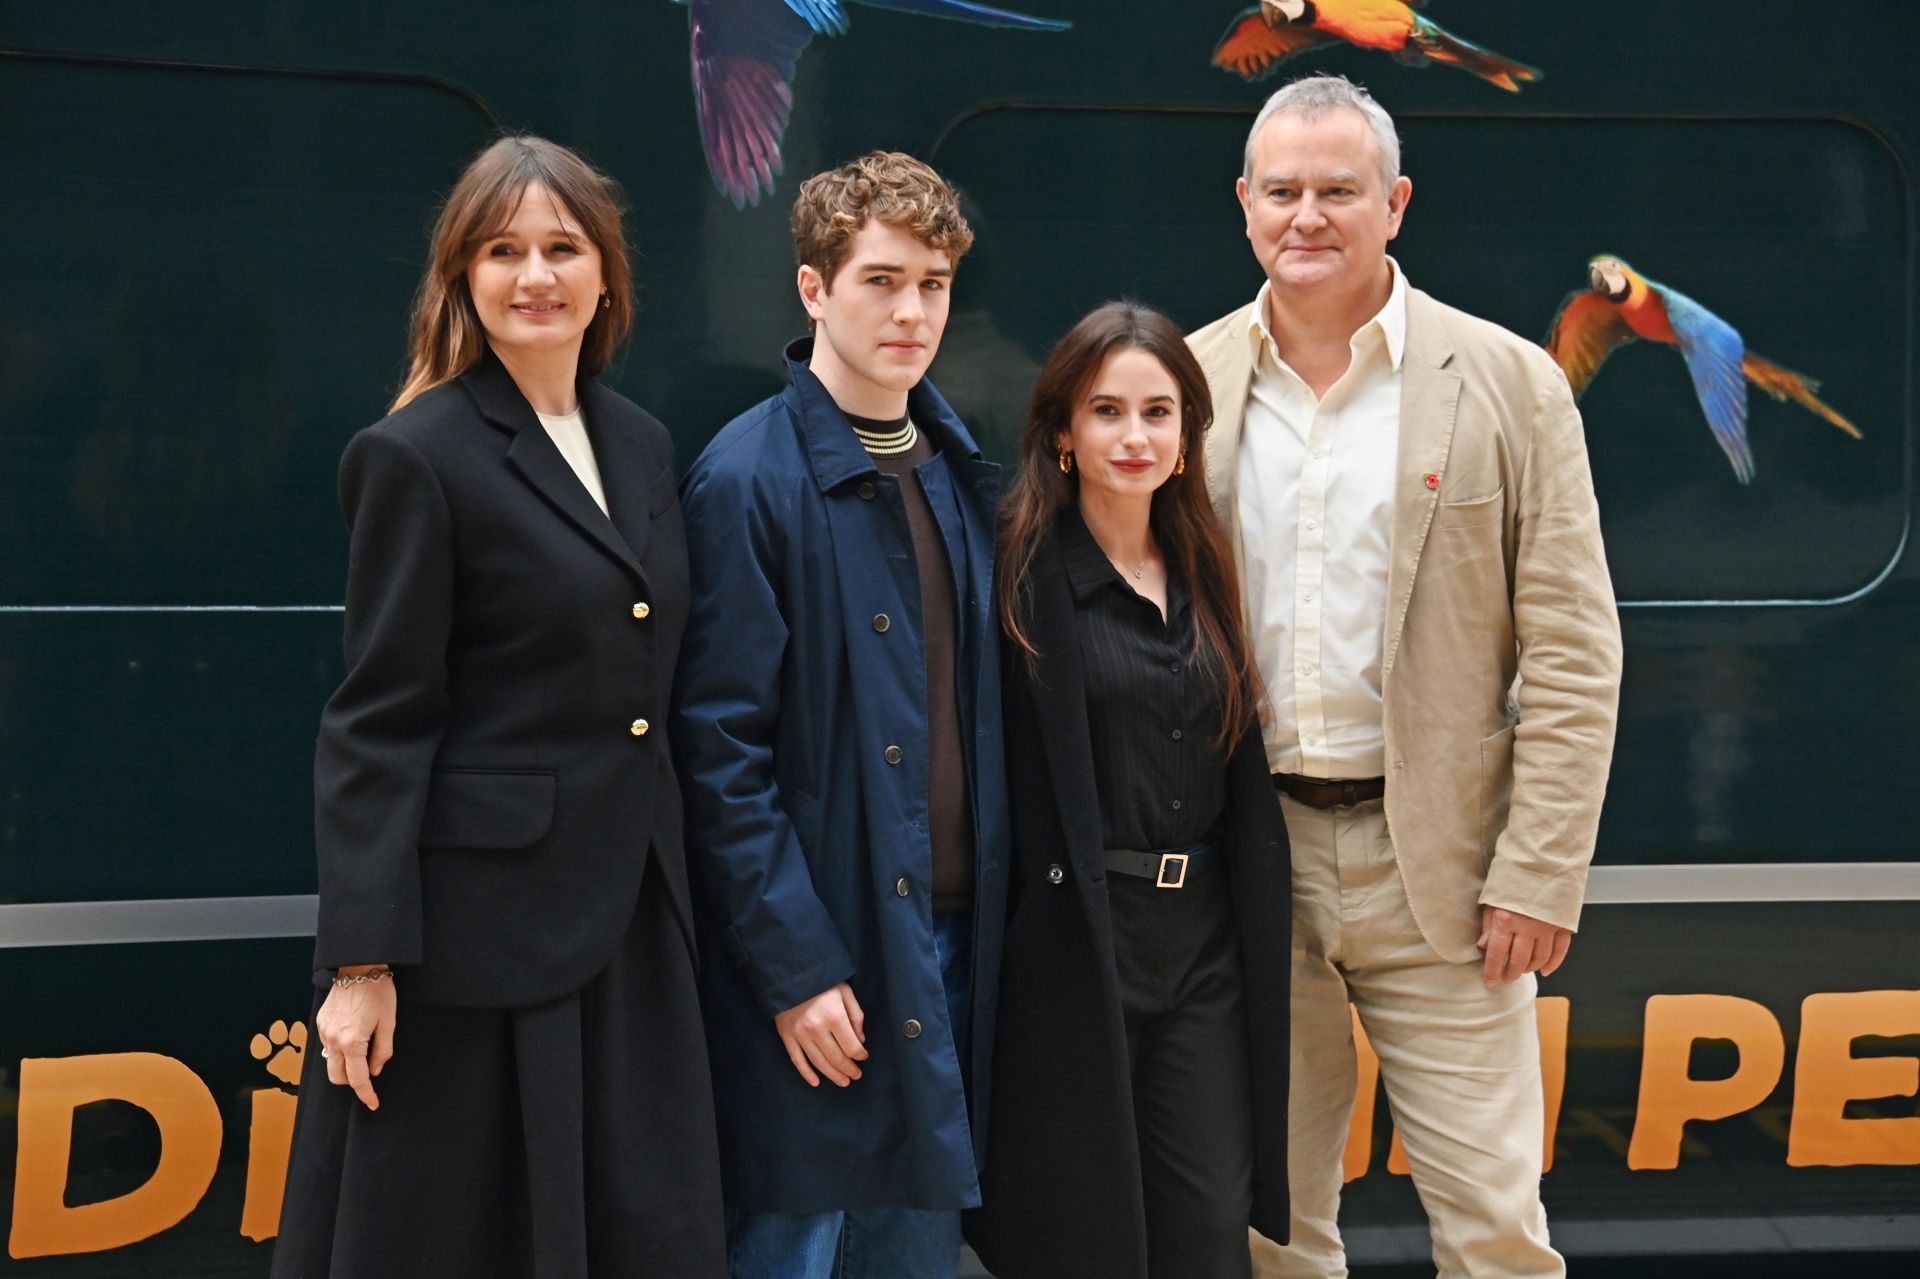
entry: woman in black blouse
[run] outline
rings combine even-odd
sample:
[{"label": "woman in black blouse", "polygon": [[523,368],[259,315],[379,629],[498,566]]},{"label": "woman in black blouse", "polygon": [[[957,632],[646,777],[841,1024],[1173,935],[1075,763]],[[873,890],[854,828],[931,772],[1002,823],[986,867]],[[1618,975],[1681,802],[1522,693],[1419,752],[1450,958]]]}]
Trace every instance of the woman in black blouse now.
[{"label": "woman in black blouse", "polygon": [[1212,414],[1205,378],[1170,319],[1145,307],[1113,302],[1087,315],[1055,347],[1037,382],[1016,474],[1002,509],[996,592],[1005,641],[1007,750],[1014,821],[1013,903],[1007,932],[983,1206],[969,1219],[969,1239],[1001,1279],[1086,1275],[1203,1279],[1249,1274],[1247,1226],[1284,1242],[1288,1220],[1286,1173],[1290,879],[1286,834],[1259,735],[1257,673],[1239,622],[1239,586],[1227,538],[1208,504],[1200,435]]}]

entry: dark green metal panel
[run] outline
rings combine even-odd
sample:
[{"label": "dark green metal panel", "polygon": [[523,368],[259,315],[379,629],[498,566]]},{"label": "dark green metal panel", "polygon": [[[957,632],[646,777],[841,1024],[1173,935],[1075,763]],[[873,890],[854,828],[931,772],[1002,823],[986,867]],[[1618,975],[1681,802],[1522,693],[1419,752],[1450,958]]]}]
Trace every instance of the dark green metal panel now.
[{"label": "dark green metal panel", "polygon": [[[801,328],[785,212],[799,177],[875,145],[927,155],[962,184],[978,229],[935,376],[999,457],[1012,446],[1031,378],[1052,339],[1094,301],[1130,292],[1195,325],[1249,299],[1258,282],[1230,190],[1246,125],[1266,91],[1208,64],[1238,5],[1023,0],[1076,25],[1059,35],[989,30],[856,6],[846,36],[816,40],[801,56],[775,193],[737,211],[708,178],[688,79],[687,8],[667,2],[152,5],[97,3],[0,7],[0,227],[9,284],[0,338],[0,906],[100,899],[222,898],[311,892],[309,760],[316,712],[339,676],[337,605],[345,556],[332,470],[346,436],[380,415],[403,365],[406,315],[433,200],[498,122],[579,145],[627,186],[645,310],[612,381],[669,423],[685,463],[728,416],[779,386],[779,346]],[[1904,5],[1717,0],[1661,7],[1434,0],[1424,16],[1546,74],[1514,95],[1461,72],[1336,43],[1286,65],[1354,75],[1399,116],[1416,197],[1395,253],[1416,285],[1536,339],[1603,251],[1712,308],[1764,356],[1810,376],[1865,437],[1852,441],[1795,405],[1749,396],[1756,479],[1741,487],[1711,441],[1677,352],[1643,343],[1615,355],[1582,401],[1610,556],[1626,608],[1627,678],[1598,865],[1872,862],[1897,874],[1920,858],[1920,820],[1905,797],[1920,757],[1920,595],[1911,558],[1916,153],[1920,137]],[[1916,1167],[1793,1168],[1785,1163],[1803,999],[1815,993],[1920,987],[1916,902],[1590,906],[1570,967],[1546,988],[1572,1000],[1566,1095],[1547,1198],[1562,1239],[1577,1252],[1915,1246]],[[23,1062],[135,1051],[176,1059],[207,1084],[224,1138],[214,1181],[179,1224],[123,1249],[7,1262],[19,1275],[261,1274],[267,1248],[241,1236],[255,1089],[279,1090],[272,1026],[307,1014],[306,942],[276,939],[0,949],[0,1226],[16,1229],[16,1096]],[[1735,995],[1763,1005],[1787,1041],[1784,1077],[1752,1111],[1693,1127],[1678,1169],[1630,1172],[1646,1000],[1686,992]],[[109,1101],[78,1112],[67,1199],[89,1203],[139,1186],[158,1158],[156,1130],[137,1108]],[[1391,1256],[1419,1215],[1407,1181],[1384,1170],[1384,1114],[1372,1172],[1347,1190],[1356,1256]],[[1912,1096],[1849,1103],[1855,1118],[1915,1116]],[[1858,1040],[1858,1056],[1920,1056],[1909,1036]],[[1731,1050],[1700,1045],[1692,1069],[1704,1078],[1734,1069]]]}]

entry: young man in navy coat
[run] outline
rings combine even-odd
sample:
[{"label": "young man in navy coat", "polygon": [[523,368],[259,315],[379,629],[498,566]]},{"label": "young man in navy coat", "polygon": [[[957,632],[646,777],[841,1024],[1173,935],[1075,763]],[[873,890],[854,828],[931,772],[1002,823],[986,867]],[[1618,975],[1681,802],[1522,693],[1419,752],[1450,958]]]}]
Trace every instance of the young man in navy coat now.
[{"label": "young man in navy coat", "polygon": [[731,1270],[736,1279],[952,1279],[958,1263],[960,1209],[977,1205],[1007,872],[1007,827],[991,570],[999,475],[925,376],[946,324],[954,267],[973,239],[951,188],[933,170],[904,154],[875,152],[804,183],[793,210],[799,293],[815,332],[787,349],[791,386],[726,425],[681,485],[694,587],[678,676],[674,738],[687,798],[688,842],[704,915],[702,987],[721,1135]]}]

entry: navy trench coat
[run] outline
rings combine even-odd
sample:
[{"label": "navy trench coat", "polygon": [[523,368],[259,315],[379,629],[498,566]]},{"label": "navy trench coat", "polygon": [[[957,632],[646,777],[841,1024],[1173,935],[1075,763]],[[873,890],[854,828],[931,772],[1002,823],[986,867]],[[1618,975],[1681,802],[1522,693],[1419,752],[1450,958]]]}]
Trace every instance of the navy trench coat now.
[{"label": "navy trench coat", "polygon": [[[885,1205],[952,1210],[978,1203],[1007,881],[1008,824],[991,574],[999,466],[986,462],[951,409],[924,379],[909,395],[909,413],[939,451],[918,473],[946,540],[956,586],[958,698],[976,838],[976,924],[970,1061],[956,1060],[932,931],[925,667],[920,589],[901,486],[876,468],[835,403],[806,366],[810,342],[788,348],[790,387],[726,425],[681,482],[694,594],[678,668],[673,737],[687,803],[687,840],[701,923],[701,991],[710,1044],[727,1200],[734,1209],[807,1213]],[[788,1059],[772,1018],[845,980],[863,1007],[869,1059],[850,1088],[808,1087]]]}]

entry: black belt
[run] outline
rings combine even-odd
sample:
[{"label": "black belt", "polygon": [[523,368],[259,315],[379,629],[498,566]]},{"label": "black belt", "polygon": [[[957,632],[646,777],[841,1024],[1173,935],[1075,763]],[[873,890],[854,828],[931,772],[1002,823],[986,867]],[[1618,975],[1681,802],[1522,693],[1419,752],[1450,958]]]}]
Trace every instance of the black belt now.
[{"label": "black belt", "polygon": [[1183,887],[1190,876],[1204,875],[1213,869],[1220,860],[1221,849],[1218,841],[1208,840],[1182,849],[1165,851],[1144,851],[1125,849],[1107,849],[1104,854],[1105,866],[1109,872],[1151,880],[1157,888],[1177,889]]},{"label": "black belt", "polygon": [[1385,778],[1340,780],[1318,779],[1288,774],[1273,774],[1273,782],[1278,792],[1315,809],[1326,809],[1338,806],[1350,806],[1383,798],[1385,790]]}]

